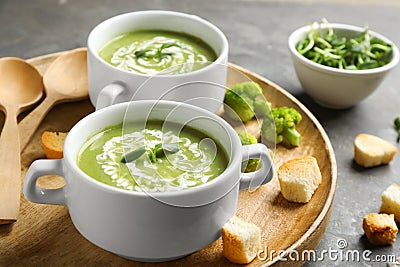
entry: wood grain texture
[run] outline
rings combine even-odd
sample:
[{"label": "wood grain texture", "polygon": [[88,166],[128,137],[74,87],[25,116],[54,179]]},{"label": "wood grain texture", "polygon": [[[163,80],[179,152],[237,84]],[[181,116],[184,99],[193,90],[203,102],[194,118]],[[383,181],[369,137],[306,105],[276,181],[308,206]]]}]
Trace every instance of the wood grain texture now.
[{"label": "wood grain texture", "polygon": [[21,174],[20,171],[20,156],[19,149],[20,143],[17,125],[17,113],[13,106],[10,108],[6,109],[6,117],[1,136],[0,137],[0,161],[3,165],[0,169],[0,225],[15,222],[18,216],[20,204],[20,193],[21,183],[19,178]]},{"label": "wood grain texture", "polygon": [[18,124],[19,133],[24,133],[20,138],[20,146],[22,152],[26,146],[39,125],[45,116],[51,108],[60,103],[73,102],[88,98],[88,82],[87,75],[82,75],[82,73],[87,73],[87,48],[79,48],[62,54],[62,56],[57,57],[47,69],[43,76],[43,81],[46,93],[45,99]]},{"label": "wood grain texture", "polygon": [[43,93],[42,92],[43,85],[41,76],[33,66],[18,58],[2,58],[0,61],[0,108],[6,115],[0,138],[0,224],[8,224],[16,221],[18,216],[20,204],[21,173],[20,154],[19,148],[20,142],[17,124],[17,118],[19,114],[39,101]]},{"label": "wood grain texture", "polygon": [[[336,187],[337,169],[333,149],[322,127],[308,110],[292,96],[278,86],[255,74],[232,64],[228,77],[229,84],[242,81],[244,76],[236,74],[238,70],[263,86],[265,97],[276,106],[286,105],[295,107],[301,111],[304,118],[298,128],[303,137],[301,146],[292,150],[278,145],[274,162],[276,169],[286,160],[303,155],[311,155],[316,157],[322,174],[322,183],[308,204],[289,203],[280,193],[278,181],[276,177],[268,184],[251,193],[246,190],[240,193],[237,216],[254,223],[262,228],[262,248],[267,247],[269,251],[282,249],[287,252],[294,250],[315,249],[323,235],[327,226]],[[0,226],[0,265],[20,265],[29,266],[51,265],[132,266],[228,266],[233,265],[222,256],[222,243],[220,239],[201,250],[181,259],[172,262],[156,264],[132,262],[119,257],[97,247],[80,235],[71,222],[67,207],[61,206],[42,205],[30,203],[21,195],[21,207],[20,218],[14,225]],[[46,117],[22,155],[22,171],[24,175],[34,159],[45,158],[40,142],[40,136],[44,130],[67,131],[81,118],[94,110],[87,100],[74,103],[62,104],[54,108]],[[278,259],[261,261],[256,259],[248,266],[288,265],[292,266],[301,265],[301,262],[283,262]],[[56,55],[49,55],[30,60],[42,73],[54,59]],[[53,188],[62,186],[63,180],[55,176],[48,176],[40,179],[39,184],[44,187]],[[253,132],[256,125],[252,122],[245,125]]]}]

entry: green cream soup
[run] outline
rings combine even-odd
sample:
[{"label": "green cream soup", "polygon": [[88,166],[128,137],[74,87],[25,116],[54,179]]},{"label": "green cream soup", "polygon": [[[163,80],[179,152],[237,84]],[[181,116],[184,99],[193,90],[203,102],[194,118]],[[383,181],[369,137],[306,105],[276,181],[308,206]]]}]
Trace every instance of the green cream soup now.
[{"label": "green cream soup", "polygon": [[204,67],[215,60],[217,56],[213,49],[209,45],[199,38],[183,33],[169,31],[155,30],[141,30],[127,33],[117,36],[105,44],[98,53],[100,57],[110,64],[120,69],[141,74],[155,74],[161,72],[161,74],[179,74],[191,72]]},{"label": "green cream soup", "polygon": [[[226,153],[220,145],[206,135],[190,127],[180,129],[178,125],[169,123],[165,125],[160,121],[147,122],[146,127],[139,124],[126,126],[121,124],[109,127],[90,137],[81,148],[77,159],[79,168],[93,178],[108,185],[132,191],[162,192],[169,191],[176,191],[201,185],[207,183],[220,175],[228,165],[228,158]],[[156,146],[160,147],[162,143],[177,147],[176,151],[158,150],[155,158],[151,156]],[[124,156],[135,154],[136,150],[144,153],[134,160],[124,163]]]}]

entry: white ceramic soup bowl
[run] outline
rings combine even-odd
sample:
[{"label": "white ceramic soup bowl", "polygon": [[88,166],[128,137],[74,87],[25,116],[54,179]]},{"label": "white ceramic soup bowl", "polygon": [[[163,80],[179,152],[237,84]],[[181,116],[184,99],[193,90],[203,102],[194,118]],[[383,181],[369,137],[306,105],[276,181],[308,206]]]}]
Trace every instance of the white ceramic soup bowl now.
[{"label": "white ceramic soup bowl", "polygon": [[[126,258],[141,261],[165,261],[181,257],[203,248],[220,237],[221,227],[236,213],[239,190],[256,187],[271,180],[274,174],[268,148],[262,144],[242,146],[235,130],[221,118],[210,112],[192,105],[171,101],[159,101],[145,100],[116,104],[94,112],[77,123],[70,131],[65,141],[64,150],[64,158],[59,160],[35,160],[28,170],[23,188],[24,195],[30,201],[44,204],[67,205],[73,224],[84,237],[101,248]],[[219,142],[228,155],[229,163],[224,172],[213,180],[200,186],[173,192],[166,192],[149,194],[121,189],[104,184],[85,174],[77,165],[77,157],[81,148],[88,138],[108,126],[122,123],[143,123],[146,119],[167,121],[189,126],[198,130]],[[64,177],[66,185],[59,189],[43,189],[36,185],[37,178],[47,174],[55,174]],[[241,162],[250,158],[262,158],[262,167],[254,173],[241,174]]]},{"label": "white ceramic soup bowl", "polygon": [[[97,25],[90,33],[88,39],[88,72],[90,100],[97,109],[117,103],[133,100],[151,99],[156,100],[162,99],[186,102],[206,109],[212,112],[218,111],[224,98],[227,72],[228,52],[228,42],[224,34],[214,25],[198,16],[169,11],[139,11],[115,16]],[[198,70],[189,73],[169,75],[146,75],[129,72],[118,68],[109,64],[98,55],[99,50],[109,41],[118,35],[138,30],[164,30],[185,33],[200,38],[210,46],[217,54],[217,59],[210,64]]]},{"label": "white ceramic soup bowl", "polygon": [[[373,31],[368,31],[371,35],[392,45],[393,52],[391,61],[387,64],[378,68],[362,70],[348,70],[331,67],[316,63],[300,54],[296,49],[297,42],[305,39],[310,29],[308,25],[294,31],[288,38],[288,44],[296,74],[304,89],[316,102],[325,107],[336,109],[344,109],[353,106],[366,98],[376,90],[389,72],[399,63],[399,51],[395,44],[387,38]],[[354,38],[364,31],[364,28],[343,24],[332,23],[331,26],[338,37]],[[321,32],[327,32],[327,25],[321,25]]]}]

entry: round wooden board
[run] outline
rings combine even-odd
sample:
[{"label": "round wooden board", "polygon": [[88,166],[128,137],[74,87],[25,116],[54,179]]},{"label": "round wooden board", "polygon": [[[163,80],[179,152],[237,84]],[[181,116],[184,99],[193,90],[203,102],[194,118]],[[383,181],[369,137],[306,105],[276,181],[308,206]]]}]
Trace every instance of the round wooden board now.
[{"label": "round wooden board", "polygon": [[[254,192],[242,191],[239,199],[238,216],[259,226],[262,230],[262,249],[289,252],[296,249],[300,254],[303,250],[316,248],[326,229],[329,220],[337,179],[337,168],[334,153],[328,137],[322,127],[312,114],[296,99],[280,87],[264,78],[240,67],[231,64],[228,76],[228,84],[243,81],[243,73],[263,87],[265,97],[276,106],[293,106],[302,112],[303,119],[298,128],[304,139],[299,147],[290,149],[281,146],[277,146],[274,164],[276,169],[285,161],[298,156],[309,155],[316,157],[322,174],[322,182],[309,203],[300,204],[287,202],[280,193],[279,184],[276,177],[269,183]],[[14,265],[23,266],[126,266],[228,266],[232,264],[222,256],[222,243],[221,238],[207,247],[184,258],[171,262],[157,264],[143,263],[129,261],[103,250],[92,244],[79,234],[71,222],[67,207],[29,203],[21,194],[21,206],[18,221],[13,224],[0,226],[0,266]],[[22,180],[31,162],[37,159],[45,158],[41,145],[41,135],[45,130],[58,131],[67,131],[80,119],[94,110],[90,102],[86,101],[58,105],[48,114],[26,149],[22,153]],[[60,53],[35,58],[28,60],[43,74],[47,67]],[[260,260],[256,258],[249,266],[293,265],[301,265],[301,262],[280,261],[275,254],[273,259]],[[64,182],[58,176],[47,176],[40,180],[40,185],[49,188],[59,187]],[[255,131],[255,124],[250,122],[245,126],[251,131]]]}]

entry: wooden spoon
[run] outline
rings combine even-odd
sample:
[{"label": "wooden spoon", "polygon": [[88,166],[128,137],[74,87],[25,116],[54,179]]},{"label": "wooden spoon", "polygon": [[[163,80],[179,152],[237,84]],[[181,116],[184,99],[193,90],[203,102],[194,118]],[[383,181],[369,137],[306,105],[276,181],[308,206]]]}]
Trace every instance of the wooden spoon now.
[{"label": "wooden spoon", "polygon": [[20,147],[22,152],[28,143],[43,119],[50,109],[57,104],[64,102],[70,102],[82,100],[88,97],[87,59],[87,48],[79,48],[62,54],[49,66],[44,75],[43,80],[45,88],[46,96],[43,102],[21,121],[18,126],[21,137]]},{"label": "wooden spoon", "polygon": [[19,212],[20,200],[21,179],[20,158],[20,145],[19,134],[17,124],[17,117],[20,112],[29,107],[41,99],[43,92],[43,84],[41,75],[33,66],[21,59],[8,57],[0,59],[0,109],[5,112],[6,117],[0,139],[0,224],[7,224],[16,221]]}]

